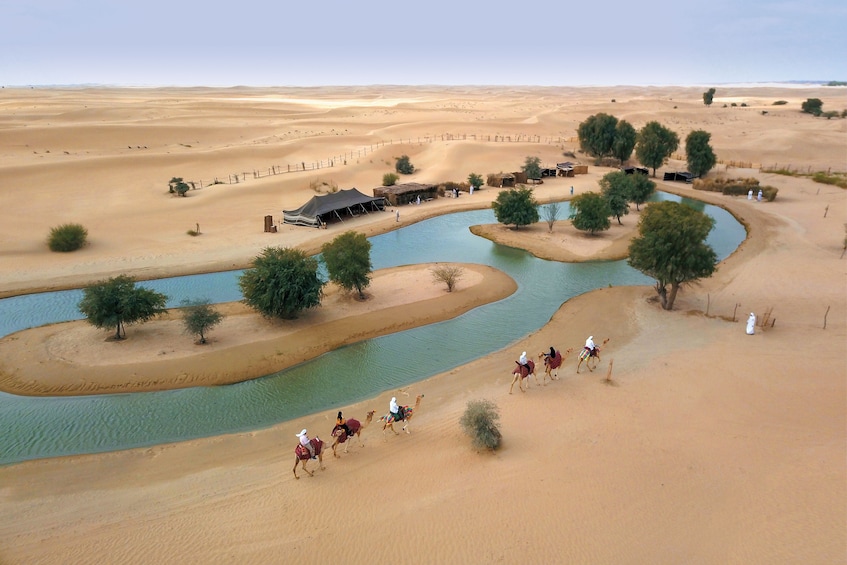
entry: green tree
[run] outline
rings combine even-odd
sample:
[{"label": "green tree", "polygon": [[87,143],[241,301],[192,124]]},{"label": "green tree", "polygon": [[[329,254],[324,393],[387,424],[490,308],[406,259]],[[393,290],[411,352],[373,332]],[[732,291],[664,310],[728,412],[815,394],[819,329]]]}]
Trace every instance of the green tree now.
[{"label": "green tree", "polygon": [[209,300],[204,298],[196,301],[188,300],[184,300],[182,303],[184,307],[182,320],[184,325],[185,332],[192,336],[196,335],[200,337],[199,344],[207,344],[205,334],[223,321],[223,315],[209,305]]},{"label": "green tree", "polygon": [[821,116],[823,103],[820,99],[816,98],[809,98],[801,104],[802,113],[803,112],[812,114],[816,116]]},{"label": "green tree", "polygon": [[408,175],[414,173],[415,168],[411,162],[408,155],[403,155],[396,159],[395,169],[399,173]]},{"label": "green tree", "polygon": [[629,214],[629,201],[631,193],[632,180],[635,175],[629,175],[622,171],[616,171],[605,174],[599,182],[601,189],[601,193],[608,203],[611,214],[616,217],[620,225],[622,225],[621,216]]},{"label": "green tree", "polygon": [[603,113],[599,113],[591,116],[579,124],[577,132],[581,150],[599,160],[605,157],[613,154],[613,145],[616,137],[617,125],[618,121],[616,117]]},{"label": "green tree", "polygon": [[666,128],[654,120],[644,126],[639,132],[636,148],[636,154],[639,161],[644,165],[653,169],[653,176],[656,177],[656,169],[664,164],[665,160],[678,148],[679,143],[679,139],[676,133]]},{"label": "green tree", "polygon": [[472,400],[467,403],[465,411],[460,419],[460,425],[465,433],[471,438],[474,448],[495,450],[501,445],[502,435],[499,428],[499,414],[496,404],[489,400]]},{"label": "green tree", "polygon": [[370,258],[371,243],[364,234],[353,231],[348,231],[341,234],[322,246],[322,258],[327,270],[329,279],[347,291],[357,290],[360,300],[365,298],[363,291],[371,282],[372,265]]},{"label": "green tree", "polygon": [[174,193],[180,196],[184,197],[190,188],[188,184],[184,182],[183,178],[179,177],[173,177],[169,182],[169,192]]},{"label": "green tree", "polygon": [[716,157],[709,143],[711,134],[703,130],[692,130],[686,138],[686,154],[689,172],[690,172],[699,178],[709,172],[715,165],[717,161]]},{"label": "green tree", "polygon": [[387,173],[383,175],[382,186],[394,186],[399,178],[395,173]]},{"label": "green tree", "polygon": [[525,163],[522,168],[528,179],[537,180],[541,178],[541,173],[540,158],[538,157],[526,156]]},{"label": "green tree", "polygon": [[703,100],[705,105],[710,106],[713,102],[714,94],[716,93],[716,89],[714,88],[710,88],[709,90],[703,93]]},{"label": "green tree", "polygon": [[651,203],[645,210],[639,223],[639,233],[630,243],[628,263],[634,268],[656,280],[656,288],[664,309],[671,310],[680,286],[712,275],[717,267],[716,253],[705,241],[715,222],[711,217],[684,204],[671,201]]},{"label": "green tree", "polygon": [[600,194],[595,192],[587,192],[576,196],[570,202],[571,209],[570,218],[574,227],[581,231],[588,231],[592,236],[597,232],[607,230],[610,226],[609,216],[613,215],[607,199]]},{"label": "green tree", "polygon": [[293,248],[267,247],[254,260],[250,269],[245,270],[239,279],[239,284],[244,298],[243,302],[265,316],[286,319],[294,319],[302,310],[319,305],[325,283],[318,275],[318,260],[308,256],[301,250]]},{"label": "green tree", "polygon": [[484,180],[482,176],[478,174],[474,173],[470,173],[468,177],[468,183],[473,186],[475,190],[479,190],[482,185],[484,184]]},{"label": "green tree", "polygon": [[637,133],[635,129],[627,120],[622,120],[617,123],[612,149],[612,155],[619,160],[621,164],[630,159],[636,143],[637,137]]},{"label": "green tree", "polygon": [[125,336],[124,325],[147,321],[153,317],[166,311],[167,296],[146,288],[136,286],[134,279],[124,274],[98,283],[84,289],[82,298],[78,304],[78,309],[86,318],[88,322],[98,328],[105,329],[115,328],[114,340],[122,340]]},{"label": "green tree", "polygon": [[630,188],[629,201],[636,204],[636,209],[640,211],[640,205],[646,202],[655,191],[656,186],[655,182],[650,179],[644,174],[639,173],[632,175]]},{"label": "green tree", "polygon": [[77,250],[86,245],[88,232],[86,228],[80,224],[72,223],[60,225],[51,229],[47,242],[48,247],[51,251],[58,252],[68,252]]},{"label": "green tree", "polygon": [[525,225],[530,225],[539,221],[538,205],[532,193],[532,189],[523,186],[500,191],[496,199],[492,204],[493,211],[499,223],[508,224],[514,224],[516,229]]}]

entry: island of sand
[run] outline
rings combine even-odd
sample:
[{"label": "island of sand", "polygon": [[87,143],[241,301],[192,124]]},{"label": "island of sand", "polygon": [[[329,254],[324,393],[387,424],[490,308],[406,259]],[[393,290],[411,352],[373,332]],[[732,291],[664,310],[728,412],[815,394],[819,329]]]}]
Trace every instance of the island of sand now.
[{"label": "island of sand", "polygon": [[[491,206],[497,188],[400,208],[400,222],[392,213],[364,215],[324,231],[281,225],[276,233],[262,232],[262,217],[298,207],[325,181],[369,194],[400,155],[408,155],[417,169],[410,182],[462,181],[469,175],[519,170],[527,156],[538,156],[545,165],[576,159],[589,166],[587,175],[547,179],[532,190],[542,204],[596,189],[605,169],[578,152],[575,129],[589,115],[604,111],[639,127],[654,119],[685,137],[690,130],[705,129],[721,162],[709,175],[756,178],[780,191],[773,203],[695,191],[687,184],[661,182],[662,171],[685,170],[684,157],[674,156],[659,173],[659,188],[724,207],[747,227],[748,238],[709,278],[684,289],[670,313],[657,306],[653,287],[602,288],[567,301],[543,327],[504,349],[410,386],[337,408],[362,421],[369,410],[384,413],[392,396],[405,404],[426,393],[408,434],[385,434],[374,421],[339,459],[324,455],[324,469],[297,481],[291,473],[297,431],[328,436],[337,410],[317,413],[265,429],[124,451],[32,461],[0,467],[0,563],[180,563],[309,561],[359,563],[398,559],[405,562],[843,563],[847,548],[847,264],[843,256],[847,191],[797,173],[847,169],[847,121],[817,119],[798,110],[803,99],[820,98],[828,108],[847,108],[847,89],[819,87],[719,88],[712,107],[703,106],[701,88],[636,88],[354,87],[327,89],[4,89],[0,95],[0,170],[4,179],[0,293],[5,296],[47,289],[78,287],[119,273],[148,278],[246,267],[265,245],[296,246],[313,253],[345,228],[375,235],[443,213]],[[598,239],[575,232],[565,219],[520,230],[480,225],[474,232],[559,262],[622,257],[638,215],[633,213]],[[508,394],[514,360],[519,353],[581,347],[588,335],[609,340],[597,370],[577,372],[572,355],[552,383]],[[504,444],[494,453],[475,452],[458,423],[469,400],[488,399],[497,404]],[[52,225],[77,221],[89,230],[90,245],[70,255],[50,254],[43,242]],[[78,324],[78,346],[51,345],[67,362],[96,367],[85,348],[109,348],[100,331]],[[507,292],[511,281],[473,266],[481,278],[456,291],[457,301],[471,307],[490,280]],[[183,199],[166,194],[171,177],[205,182]],[[26,368],[29,352],[6,353],[6,339],[0,350],[4,366]],[[751,311],[770,322],[748,336],[743,322]],[[211,334],[225,349],[233,336],[222,327]],[[345,324],[358,324],[381,313],[349,315]],[[47,348],[49,329],[27,349]],[[151,324],[118,348],[159,329]],[[287,173],[298,163],[315,163],[311,170]],[[286,173],[252,176],[272,168]],[[198,223],[202,236],[186,236]]]}]

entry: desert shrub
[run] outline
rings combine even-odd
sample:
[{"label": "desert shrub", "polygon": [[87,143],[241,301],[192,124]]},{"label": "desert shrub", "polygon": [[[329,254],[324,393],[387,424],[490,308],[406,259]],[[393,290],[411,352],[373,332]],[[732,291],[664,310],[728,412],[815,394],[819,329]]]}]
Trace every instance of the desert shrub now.
[{"label": "desert shrub", "polygon": [[843,188],[847,188],[847,176],[844,174],[830,174],[820,171],[822,172],[817,172],[812,175],[812,181],[820,183],[834,185]]},{"label": "desert shrub", "polygon": [[395,185],[400,176],[394,173],[387,173],[383,175],[382,186],[391,186]]},{"label": "desert shrub", "polygon": [[737,107],[738,105],[737,103],[733,102],[731,103],[731,107]]},{"label": "desert shrub", "polygon": [[402,156],[396,159],[395,169],[398,173],[405,174],[410,174],[414,173],[415,169],[414,165],[410,162],[410,158],[406,155],[402,155]]},{"label": "desert shrub", "polygon": [[758,179],[749,177],[736,179],[718,178],[695,179],[692,186],[696,190],[715,192],[720,192],[725,195],[742,196],[746,196],[751,189],[756,193],[760,188],[763,193],[763,200],[770,202],[776,199],[778,191],[776,187],[766,185],[761,187]]},{"label": "desert shrub", "polygon": [[459,266],[455,265],[438,265],[430,269],[435,283],[444,283],[447,287],[447,291],[451,292],[464,273],[463,269]]},{"label": "desert shrub", "polygon": [[746,102],[742,102],[740,106],[742,107],[746,107],[748,106]]},{"label": "desert shrub", "polygon": [[496,404],[489,400],[472,400],[467,403],[466,409],[460,420],[460,424],[464,432],[471,437],[473,446],[478,449],[496,450],[501,445],[502,435],[499,429],[499,414]]},{"label": "desert shrub", "polygon": [[838,118],[841,114],[837,111],[827,111],[820,113],[821,117],[825,117],[827,119]]},{"label": "desert shrub", "polygon": [[811,114],[816,116],[820,116],[822,112],[822,107],[823,103],[820,99],[814,98],[808,98],[806,101],[802,102],[801,107],[802,112]]},{"label": "desert shrub", "polygon": [[71,223],[65,224],[52,228],[47,243],[50,250],[57,252],[67,252],[74,251],[86,245],[88,232],[86,228],[79,224]]},{"label": "desert shrub", "polygon": [[785,100],[779,100],[775,101],[771,104],[776,106],[779,105],[785,105],[789,103]]}]

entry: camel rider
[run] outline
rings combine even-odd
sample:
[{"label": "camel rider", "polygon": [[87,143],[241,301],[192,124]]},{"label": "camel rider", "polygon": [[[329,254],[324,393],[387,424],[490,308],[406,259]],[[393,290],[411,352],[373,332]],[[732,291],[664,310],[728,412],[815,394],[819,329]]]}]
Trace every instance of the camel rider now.
[{"label": "camel rider", "polygon": [[307,430],[303,429],[300,433],[296,435],[299,439],[301,445],[307,448],[310,454],[311,459],[316,459],[315,449],[310,440],[307,434]]},{"label": "camel rider", "polygon": [[343,418],[341,410],[337,415],[336,425],[342,428],[345,432],[347,437],[351,438],[353,435],[349,427],[348,427],[346,419]]},{"label": "camel rider", "polygon": [[392,397],[390,403],[389,407],[389,411],[395,422],[404,420],[404,416],[403,409],[398,405],[396,401],[396,397]]},{"label": "camel rider", "polygon": [[551,360],[555,358],[556,354],[555,350],[553,346],[550,346],[550,350],[549,353],[544,353],[545,358],[549,360]]},{"label": "camel rider", "polygon": [[521,355],[518,362],[520,365],[526,368],[528,374],[532,373],[532,369],[529,365],[525,350]]},{"label": "camel rider", "polygon": [[585,349],[588,350],[589,354],[595,354],[596,345],[595,344],[593,340],[593,336],[589,336],[589,337],[586,341],[585,345]]}]

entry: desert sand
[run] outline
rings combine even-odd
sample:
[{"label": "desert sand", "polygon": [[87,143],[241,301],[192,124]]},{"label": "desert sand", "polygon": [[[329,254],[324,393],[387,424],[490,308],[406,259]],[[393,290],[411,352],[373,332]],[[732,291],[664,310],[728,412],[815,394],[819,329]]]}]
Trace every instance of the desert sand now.
[{"label": "desert sand", "polygon": [[[341,231],[281,226],[279,233],[262,233],[262,216],[298,206],[315,194],[309,183],[331,182],[368,193],[403,153],[417,166],[411,181],[434,182],[518,169],[531,154],[550,166],[577,149],[575,129],[587,116],[604,110],[639,127],[656,119],[684,137],[692,129],[707,129],[721,161],[713,175],[754,176],[780,190],[771,204],[696,192],[690,186],[659,182],[659,188],[723,206],[746,225],[749,239],[711,277],[682,291],[672,312],[660,310],[652,287],[602,288],[567,301],[545,326],[505,349],[411,386],[342,408],[346,416],[363,419],[368,409],[383,414],[392,395],[407,404],[426,394],[407,434],[385,435],[375,421],[340,459],[325,454],[324,469],[296,481],[291,471],[296,432],[303,427],[327,437],[335,414],[319,413],[252,432],[111,453],[47,459],[0,467],[0,563],[276,563],[282,562],[521,563],[835,563],[847,556],[847,261],[841,258],[847,219],[845,190],[802,178],[760,172],[759,166],[847,170],[847,122],[801,115],[800,101],[818,96],[828,109],[847,108],[847,88],[719,88],[712,108],[704,107],[699,88],[348,88],[326,89],[4,89],[0,93],[1,221],[0,294],[79,286],[122,272],[144,278],[244,267],[265,245],[295,245],[312,252]],[[580,234],[563,218],[549,232],[545,223],[517,231],[497,226],[475,227],[477,233],[550,259],[569,261],[620,258],[638,218],[634,213],[600,238]],[[0,341],[2,365],[25,372],[34,359],[111,369],[102,332],[73,325],[22,332],[34,341],[22,350]],[[597,370],[577,372],[573,353],[553,383],[509,395],[510,369],[518,352],[581,347],[588,335],[610,340]],[[491,399],[499,406],[504,445],[495,453],[477,453],[457,424],[468,400]],[[432,319],[448,316],[511,291],[509,278],[469,265],[473,273]],[[379,332],[395,323],[428,323],[421,311],[394,315],[365,301],[337,331],[324,332],[315,350],[343,342],[351,324],[368,328],[368,316],[381,318]],[[498,190],[489,187],[472,195],[401,207],[401,225],[455,210],[489,206]],[[545,203],[595,189],[607,171],[577,152],[590,173],[535,186],[536,199]],[[51,254],[43,243],[51,227],[69,221],[88,227],[90,246],[68,255]],[[344,226],[370,235],[397,228],[393,212],[356,218]],[[214,347],[261,348],[251,337],[221,326],[210,334]],[[167,195],[167,183],[174,175],[204,183],[185,199]],[[774,322],[748,337],[743,324],[749,311]],[[163,320],[145,330],[149,337],[175,331],[177,320]],[[443,302],[446,293],[427,282],[429,299]],[[235,324],[256,323],[231,304]],[[197,357],[187,345],[169,364]],[[373,294],[393,275],[376,273]],[[409,266],[404,273],[421,278],[427,266]],[[142,368],[164,381],[171,369]],[[209,184],[247,172],[237,184]],[[672,159],[663,170],[684,170],[685,163]],[[299,162],[321,168],[288,173]],[[254,178],[273,167],[287,172]],[[249,370],[227,365],[221,374]],[[199,223],[200,237],[185,235]]]}]

